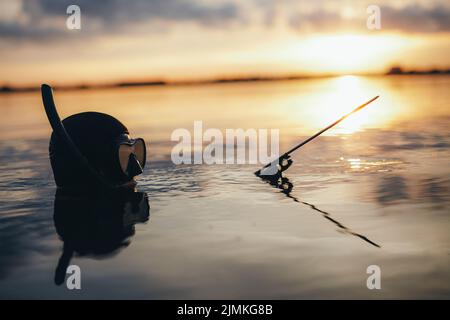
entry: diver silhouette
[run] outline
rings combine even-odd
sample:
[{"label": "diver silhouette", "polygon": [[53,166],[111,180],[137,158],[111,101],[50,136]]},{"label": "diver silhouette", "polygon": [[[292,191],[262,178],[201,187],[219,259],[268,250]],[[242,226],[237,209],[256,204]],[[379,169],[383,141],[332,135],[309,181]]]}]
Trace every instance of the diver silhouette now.
[{"label": "diver silhouette", "polygon": [[132,139],[127,128],[118,120],[109,115],[97,112],[85,112],[72,115],[61,121],[55,106],[51,87],[44,84],[41,88],[43,103],[48,119],[53,130],[50,141],[49,154],[55,181],[58,188],[77,190],[113,190],[136,187],[135,177],[143,172],[146,161],[146,144],[142,138]]},{"label": "diver silhouette", "polygon": [[143,172],[146,161],[146,144],[142,138],[132,139],[127,128],[118,120],[109,115],[97,112],[85,112],[72,115],[61,121],[55,105],[51,86],[43,84],[41,89],[44,108],[53,131],[50,139],[49,150],[50,161],[57,188],[54,205],[54,222],[56,230],[64,244],[62,253],[55,272],[55,282],[58,286],[64,282],[67,268],[73,255],[103,257],[114,254],[129,244],[129,238],[135,234],[134,224],[148,221],[150,209],[147,194],[135,191],[135,177]]},{"label": "diver silhouette", "polygon": [[113,197],[101,195],[88,195],[68,193],[59,188],[55,194],[54,209],[54,224],[58,235],[63,242],[63,251],[56,268],[54,281],[58,286],[64,282],[67,268],[74,254],[81,256],[88,256],[98,258],[105,258],[116,254],[122,249],[128,246],[131,238],[135,233],[135,224],[148,221],[150,214],[150,208],[147,193],[131,191],[118,192]]}]

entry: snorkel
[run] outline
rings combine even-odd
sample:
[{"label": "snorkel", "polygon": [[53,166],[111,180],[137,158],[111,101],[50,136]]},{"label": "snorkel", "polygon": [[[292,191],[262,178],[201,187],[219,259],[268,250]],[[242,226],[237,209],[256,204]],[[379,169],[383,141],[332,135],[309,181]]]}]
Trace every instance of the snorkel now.
[{"label": "snorkel", "polygon": [[42,98],[47,117],[49,121],[54,133],[61,139],[70,150],[72,154],[85,168],[88,171],[92,174],[103,187],[109,190],[113,190],[119,187],[112,185],[108,182],[90,165],[88,161],[78,149],[68,134],[60,118],[55,105],[53,97],[53,91],[51,87],[44,83],[41,87]]},{"label": "snorkel", "polygon": [[[69,128],[73,129],[72,133],[80,128],[92,129],[98,122],[98,128],[94,128],[101,131],[107,137],[124,133],[128,137],[128,131],[124,125],[111,116],[99,113],[89,112],[73,115],[61,121],[55,105],[52,88],[44,83],[41,87],[42,98],[46,114],[54,133],[50,141],[50,158],[55,179],[58,188],[67,186],[70,188],[74,186],[78,189],[88,189],[94,186],[98,189],[109,191],[128,189],[135,186],[134,176],[128,176],[120,171],[120,165],[115,163],[123,160],[117,153],[107,153],[105,161],[100,161],[96,158],[92,159],[93,154],[98,157],[97,152],[102,153],[98,149],[103,150],[105,144],[102,140],[96,144],[80,145],[86,137],[85,132],[79,136],[71,136]],[[118,142],[116,146],[118,149],[126,145],[133,145],[140,142],[143,156],[139,163],[134,153],[134,148],[130,148],[130,153],[126,155],[129,162],[127,168],[136,167],[132,172],[136,175],[142,173],[142,168],[145,164],[145,142],[141,139],[130,139]],[[99,169],[99,162],[108,164],[106,168]],[[115,156],[119,159],[108,159]],[[88,147],[90,153],[85,153]],[[72,126],[66,128],[64,124]],[[82,177],[76,173],[81,172]],[[89,179],[82,179],[88,176]]]}]

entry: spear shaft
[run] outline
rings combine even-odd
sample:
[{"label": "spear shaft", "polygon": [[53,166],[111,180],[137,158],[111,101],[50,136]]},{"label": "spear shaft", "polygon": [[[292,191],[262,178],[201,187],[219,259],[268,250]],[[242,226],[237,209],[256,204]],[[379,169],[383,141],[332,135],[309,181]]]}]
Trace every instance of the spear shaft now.
[{"label": "spear shaft", "polygon": [[292,148],[288,151],[282,155],[276,160],[269,163],[262,168],[263,169],[267,168],[268,167],[273,163],[276,161],[278,163],[284,159],[288,156],[293,152],[319,136],[339,123],[345,119],[352,114],[362,109],[377,99],[380,96],[375,96],[375,97],[371,99],[363,104],[357,107],[353,110],[340,118],[333,123],[328,126],[307,139]]}]

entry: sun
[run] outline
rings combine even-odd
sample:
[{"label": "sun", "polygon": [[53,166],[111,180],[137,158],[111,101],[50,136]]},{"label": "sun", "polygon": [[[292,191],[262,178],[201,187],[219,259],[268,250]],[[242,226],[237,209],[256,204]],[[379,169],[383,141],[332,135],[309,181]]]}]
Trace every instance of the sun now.
[{"label": "sun", "polygon": [[363,72],[383,63],[380,59],[389,52],[397,48],[401,44],[389,37],[345,34],[343,35],[338,35],[319,37],[310,40],[311,52],[315,52],[317,59],[320,60],[321,69],[342,73],[353,72]]},{"label": "sun", "polygon": [[319,35],[308,37],[287,46],[285,53],[284,53],[291,63],[297,63],[302,66],[302,69],[314,73],[328,74],[332,73],[336,74],[363,73],[377,71],[385,69],[387,63],[392,55],[402,49],[407,45],[407,41],[401,37],[393,35],[342,34],[335,34],[333,35]]}]

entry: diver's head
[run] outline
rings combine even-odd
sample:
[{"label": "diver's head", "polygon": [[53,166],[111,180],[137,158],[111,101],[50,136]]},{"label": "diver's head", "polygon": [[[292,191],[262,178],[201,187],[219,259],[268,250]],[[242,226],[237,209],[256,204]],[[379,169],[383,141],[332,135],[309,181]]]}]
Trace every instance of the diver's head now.
[{"label": "diver's head", "polygon": [[[119,121],[113,117],[106,114],[94,112],[86,112],[73,115],[61,121],[68,134],[77,148],[88,161],[90,166],[108,182],[114,185],[125,185],[134,186],[134,177],[141,174],[145,163],[146,153],[145,142],[141,139],[131,139],[127,128]],[[57,187],[78,187],[83,188],[96,183],[95,178],[73,155],[63,140],[54,131],[51,137],[49,150],[51,163]]]},{"label": "diver's head", "polygon": [[121,122],[109,115],[96,112],[86,112],[73,115],[61,121],[56,111],[50,87],[43,85],[42,90],[43,99],[47,114],[53,129],[49,147],[50,159],[56,184],[60,188],[80,190],[101,187],[105,187],[109,189],[133,187],[136,185],[134,178],[143,172],[146,160],[146,146],[143,138],[132,139],[127,128]]}]

